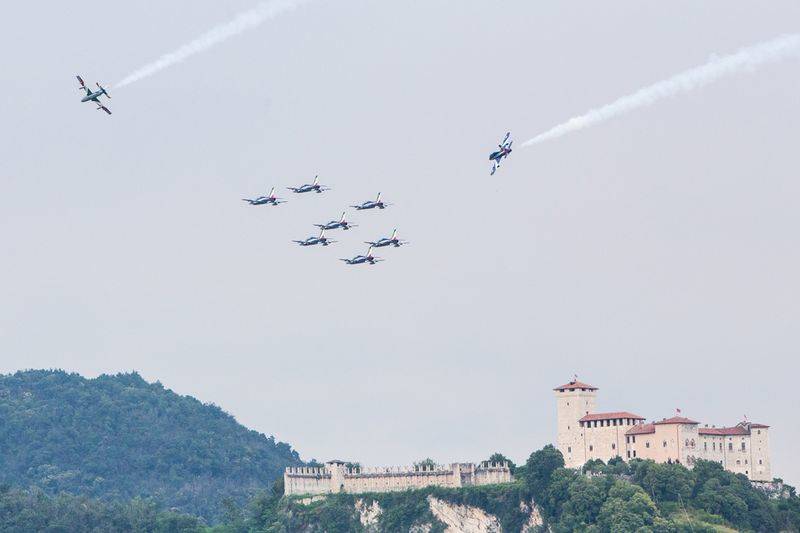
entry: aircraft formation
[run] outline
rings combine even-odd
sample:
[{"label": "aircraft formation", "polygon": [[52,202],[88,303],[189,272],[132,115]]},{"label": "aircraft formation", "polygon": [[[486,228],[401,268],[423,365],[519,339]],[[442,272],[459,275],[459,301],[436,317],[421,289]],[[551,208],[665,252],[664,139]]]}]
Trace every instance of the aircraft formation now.
[{"label": "aircraft formation", "polygon": [[[292,242],[302,247],[307,247],[319,245],[326,247],[337,242],[324,235],[326,231],[342,230],[346,231],[358,226],[347,221],[345,210],[339,220],[332,220],[326,223],[312,224],[320,230],[318,235],[313,235],[301,240],[293,240]],[[394,229],[390,237],[382,237],[375,241],[363,241],[370,246],[365,255],[357,255],[351,258],[339,259],[349,265],[367,264],[372,265],[385,260],[372,254],[373,248],[393,247],[398,248],[409,243],[397,237],[397,229]],[[111,115],[111,111],[101,103],[100,97],[111,98],[107,91],[97,82],[98,90],[94,91],[88,88],[80,75],[75,75],[80,85],[79,90],[86,92],[80,102],[93,102],[98,106],[96,110],[102,110]],[[509,131],[498,146],[498,150],[492,152],[488,158],[493,164],[489,175],[494,175],[500,166],[503,159],[508,157],[512,151],[512,142]],[[251,206],[268,206],[275,207],[288,201],[277,197],[273,186],[269,193],[265,196],[258,196],[254,198],[242,198]],[[320,194],[331,189],[327,186],[320,184],[318,174],[311,183],[306,183],[296,187],[287,187],[292,193],[297,194],[313,193]],[[392,205],[383,201],[379,192],[374,200],[369,200],[349,206],[359,212],[374,209],[383,210]]]},{"label": "aircraft formation", "polygon": [[[326,236],[326,231],[342,230],[346,231],[359,226],[346,221],[346,211],[342,211],[340,219],[312,225],[319,228],[319,234],[310,236],[302,240],[291,241],[301,247],[320,246],[326,247],[337,242]],[[373,265],[385,259],[372,255],[372,249],[391,246],[397,248],[408,243],[406,241],[400,240],[397,235],[397,229],[394,229],[390,237],[382,237],[375,241],[364,241],[369,247],[365,255],[357,255],[351,258],[339,259],[349,265],[369,264]],[[251,206],[268,206],[275,207],[288,201],[276,196],[273,186],[268,195],[241,199]],[[297,187],[286,187],[295,194],[303,194],[313,192],[319,194],[332,189],[319,183],[319,176],[316,176],[311,184],[304,184]],[[358,211],[373,209],[383,210],[392,205],[383,201],[379,192],[375,200],[369,200],[362,203],[349,206]]]}]

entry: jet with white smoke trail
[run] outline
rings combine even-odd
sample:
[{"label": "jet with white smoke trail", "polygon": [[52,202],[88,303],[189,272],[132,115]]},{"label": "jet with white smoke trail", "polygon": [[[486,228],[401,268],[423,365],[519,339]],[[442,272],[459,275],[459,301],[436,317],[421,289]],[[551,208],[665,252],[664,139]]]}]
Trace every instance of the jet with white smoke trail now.
[{"label": "jet with white smoke trail", "polygon": [[174,51],[166,54],[130,74],[115,85],[116,89],[125,86],[150,76],[166,68],[181,62],[190,57],[225,41],[243,32],[257,27],[264,23],[305,3],[310,0],[269,0],[261,3],[252,9],[238,14],[230,21],[214,28],[197,38]]},{"label": "jet with white smoke trail", "polygon": [[691,91],[713,82],[725,76],[735,74],[741,71],[754,69],[765,64],[800,55],[800,34],[786,34],[769,41],[749,47],[744,48],[733,54],[720,57],[714,57],[705,64],[683,72],[672,77],[641,89],[632,94],[622,97],[610,104],[592,110],[582,115],[574,117],[525,142],[521,146],[530,146],[548,140],[554,139],[575,131],[581,130],[644,106],[650,105],[662,99]]}]

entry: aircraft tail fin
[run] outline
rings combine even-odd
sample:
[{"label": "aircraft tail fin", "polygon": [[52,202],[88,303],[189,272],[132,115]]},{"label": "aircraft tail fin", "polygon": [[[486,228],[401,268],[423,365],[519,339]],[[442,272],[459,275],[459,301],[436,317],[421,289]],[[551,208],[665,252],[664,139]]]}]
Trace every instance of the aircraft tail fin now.
[{"label": "aircraft tail fin", "polygon": [[367,257],[371,257],[373,248],[373,245],[370,245],[369,247],[366,255]]},{"label": "aircraft tail fin", "polygon": [[381,197],[381,193],[380,191],[377,195],[376,200],[376,202],[380,202]]},{"label": "aircraft tail fin", "polygon": [[345,213],[347,212],[343,211],[341,215],[340,222],[344,222],[345,220]]},{"label": "aircraft tail fin", "polygon": [[395,228],[392,233],[391,238],[391,239],[395,239],[397,236],[397,229]]},{"label": "aircraft tail fin", "polygon": [[270,191],[269,195],[268,195],[270,198],[274,198],[275,191],[275,187],[273,186]]},{"label": "aircraft tail fin", "polygon": [[319,183],[318,175],[316,175],[313,182],[314,185],[318,185]]}]

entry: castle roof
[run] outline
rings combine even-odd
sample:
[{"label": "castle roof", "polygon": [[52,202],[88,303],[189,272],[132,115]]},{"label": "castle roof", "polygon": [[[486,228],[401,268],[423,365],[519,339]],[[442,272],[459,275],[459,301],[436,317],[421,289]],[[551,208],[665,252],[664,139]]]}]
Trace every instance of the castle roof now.
[{"label": "castle roof", "polygon": [[751,433],[750,428],[768,428],[769,426],[762,424],[742,422],[732,427],[709,428],[705,427],[697,429],[699,434],[724,436],[747,435]]},{"label": "castle roof", "polygon": [[571,390],[581,389],[592,390],[598,390],[597,387],[575,380],[573,380],[568,383],[552,389],[558,391]]},{"label": "castle roof", "polygon": [[709,428],[699,428],[698,433],[702,435],[715,435],[719,436],[738,435],[746,435],[750,432],[745,428],[738,426],[733,427]]},{"label": "castle roof", "polygon": [[655,433],[655,425],[651,423],[652,424],[638,424],[634,426],[626,432],[626,435],[630,435],[649,434]]},{"label": "castle roof", "polygon": [[616,412],[598,413],[588,414],[581,418],[579,422],[593,421],[597,420],[622,419],[627,419],[644,420],[644,417],[639,416],[629,412],[621,411],[623,412]]},{"label": "castle roof", "polygon": [[653,422],[657,425],[682,424],[691,425],[696,425],[700,423],[698,422],[684,417],[674,416],[674,417],[662,419],[661,421]]}]

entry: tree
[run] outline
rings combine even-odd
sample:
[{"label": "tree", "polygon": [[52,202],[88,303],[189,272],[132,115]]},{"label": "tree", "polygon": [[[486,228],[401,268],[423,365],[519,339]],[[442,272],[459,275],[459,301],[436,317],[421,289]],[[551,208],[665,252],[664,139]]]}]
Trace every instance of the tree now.
[{"label": "tree", "polygon": [[633,481],[639,485],[657,502],[673,502],[686,501],[691,498],[694,487],[694,479],[689,470],[679,464],[659,464],[649,460],[636,462],[631,466]]},{"label": "tree", "polygon": [[554,471],[564,467],[564,461],[562,453],[551,445],[547,445],[531,455],[526,463],[525,476],[525,484],[531,492],[536,501],[544,499],[547,495],[547,491]]},{"label": "tree", "polygon": [[653,525],[657,512],[656,506],[642,488],[627,482],[616,480],[608,493],[608,497],[602,507],[598,516],[598,524],[605,530],[616,532],[632,532],[644,527]]},{"label": "tree", "polygon": [[512,474],[514,474],[516,470],[516,466],[514,462],[509,459],[501,453],[495,451],[487,460],[490,464],[491,462],[500,463],[507,463]]},{"label": "tree", "polygon": [[430,458],[426,458],[421,460],[414,463],[415,470],[422,470],[423,468],[428,469],[432,468],[436,466],[436,462]]},{"label": "tree", "polygon": [[569,486],[569,498],[563,505],[561,511],[561,520],[573,524],[583,524],[587,525],[594,524],[607,497],[606,484],[604,478],[588,478],[580,476],[575,478]]}]

